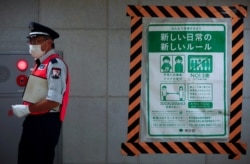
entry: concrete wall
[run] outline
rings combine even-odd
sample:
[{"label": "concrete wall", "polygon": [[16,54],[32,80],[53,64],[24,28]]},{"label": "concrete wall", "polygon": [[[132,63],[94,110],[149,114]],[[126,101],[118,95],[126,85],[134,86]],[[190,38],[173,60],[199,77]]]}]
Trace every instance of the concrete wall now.
[{"label": "concrete wall", "polygon": [[[174,154],[166,155],[161,154],[155,155],[142,155],[138,157],[128,157],[120,155],[120,146],[122,142],[126,142],[127,130],[127,117],[129,82],[129,57],[130,35],[130,17],[126,17],[126,6],[129,4],[152,5],[229,5],[242,4],[250,7],[250,0],[195,0],[191,1],[177,0],[71,0],[10,0],[6,1],[0,0],[0,51],[27,51],[26,38],[28,31],[28,23],[33,20],[49,26],[53,28],[59,32],[61,36],[56,42],[56,49],[63,51],[64,57],[70,68],[71,74],[71,92],[68,113],[63,128],[63,142],[62,151],[64,164],[117,163],[132,163],[136,164],[143,163],[176,163],[181,164],[188,163],[211,164],[221,163],[234,164],[247,164],[250,160],[250,155],[242,156],[240,161],[228,160],[228,155],[191,155],[187,154],[181,155]],[[248,122],[250,119],[250,111],[248,108],[250,105],[250,82],[249,78],[250,72],[249,42],[250,34],[250,23],[249,17],[245,19],[245,39],[244,82],[242,132],[242,141],[250,143],[250,133]],[[248,16],[250,16],[250,10],[248,10]],[[248,147],[248,155],[250,151],[250,147]]]}]

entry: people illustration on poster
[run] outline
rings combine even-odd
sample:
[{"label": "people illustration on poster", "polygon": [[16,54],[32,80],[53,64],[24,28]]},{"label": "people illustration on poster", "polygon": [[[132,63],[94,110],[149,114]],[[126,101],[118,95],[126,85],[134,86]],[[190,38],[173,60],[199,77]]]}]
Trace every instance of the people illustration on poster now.
[{"label": "people illustration on poster", "polygon": [[183,62],[182,64],[183,60],[181,56],[177,56],[176,58],[175,56],[175,72],[177,72],[182,73],[183,71]]},{"label": "people illustration on poster", "polygon": [[161,67],[162,71],[162,72],[166,73],[171,71],[172,67],[170,63],[170,57],[168,56],[164,56],[162,59],[162,63],[163,63]]},{"label": "people illustration on poster", "polygon": [[161,96],[161,101],[185,101],[185,89],[184,91],[185,85],[183,84],[174,84],[162,83],[161,86],[160,90]]},{"label": "people illustration on poster", "polygon": [[[184,56],[179,55],[175,56],[177,55],[162,55],[161,58],[161,73],[184,73]],[[174,66],[173,68],[171,67]]]}]

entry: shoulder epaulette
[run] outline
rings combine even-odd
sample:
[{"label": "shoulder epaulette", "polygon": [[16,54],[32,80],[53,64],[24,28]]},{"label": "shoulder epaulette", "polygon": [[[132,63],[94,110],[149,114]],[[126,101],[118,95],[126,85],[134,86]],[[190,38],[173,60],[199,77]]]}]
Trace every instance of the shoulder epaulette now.
[{"label": "shoulder epaulette", "polygon": [[54,59],[51,59],[51,63],[54,64],[58,62],[56,58],[52,58]]}]

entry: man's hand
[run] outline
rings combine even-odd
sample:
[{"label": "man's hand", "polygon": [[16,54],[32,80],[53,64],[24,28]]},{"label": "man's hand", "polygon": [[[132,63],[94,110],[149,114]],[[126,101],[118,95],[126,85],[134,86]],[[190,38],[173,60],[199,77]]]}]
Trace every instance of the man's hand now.
[{"label": "man's hand", "polygon": [[15,116],[16,115],[17,117],[21,117],[26,116],[31,113],[30,112],[28,105],[23,105],[19,104],[17,105],[12,105],[12,109]]}]

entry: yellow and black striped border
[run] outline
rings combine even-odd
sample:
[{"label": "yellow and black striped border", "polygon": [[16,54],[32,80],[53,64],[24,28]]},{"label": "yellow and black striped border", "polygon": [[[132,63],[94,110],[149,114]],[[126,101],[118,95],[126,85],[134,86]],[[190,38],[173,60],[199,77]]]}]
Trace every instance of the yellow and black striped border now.
[{"label": "yellow and black striped border", "polygon": [[[127,16],[131,16],[130,57],[129,102],[128,113],[128,121],[127,142],[121,144],[121,152],[123,155],[134,156],[141,154],[150,154],[161,153],[166,154],[173,153],[184,154],[182,153],[198,154],[200,153],[205,154],[228,154],[230,159],[240,159],[241,154],[246,154],[247,144],[240,141],[241,137],[242,98],[243,88],[243,49],[244,41],[243,39],[244,23],[243,19],[247,16],[247,7],[242,5],[230,6],[153,6],[127,5]],[[230,114],[229,129],[230,127],[229,136],[229,142],[141,142],[139,138],[140,127],[141,91],[142,57],[142,38],[143,26],[142,21],[143,17],[157,17],[162,18],[166,17],[175,18],[231,18],[232,22],[232,58],[231,99]]]}]

